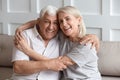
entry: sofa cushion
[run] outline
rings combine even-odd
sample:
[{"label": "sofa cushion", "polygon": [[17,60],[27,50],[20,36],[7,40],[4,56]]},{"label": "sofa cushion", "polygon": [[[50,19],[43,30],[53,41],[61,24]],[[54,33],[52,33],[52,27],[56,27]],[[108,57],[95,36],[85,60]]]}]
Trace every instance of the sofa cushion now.
[{"label": "sofa cushion", "polygon": [[109,76],[102,76],[102,80],[120,80],[120,75],[119,77]]},{"label": "sofa cushion", "polygon": [[13,36],[6,35],[4,34],[5,35],[0,35],[0,66],[12,66],[11,62],[12,56],[13,40]]},{"label": "sofa cushion", "polygon": [[120,42],[115,42],[105,41],[101,41],[100,45],[100,49],[98,53],[99,58],[98,63],[100,71],[102,75],[109,75],[116,76],[120,76]]},{"label": "sofa cushion", "polygon": [[8,67],[0,67],[0,80],[9,80],[11,77],[13,73],[13,72],[12,68]]}]

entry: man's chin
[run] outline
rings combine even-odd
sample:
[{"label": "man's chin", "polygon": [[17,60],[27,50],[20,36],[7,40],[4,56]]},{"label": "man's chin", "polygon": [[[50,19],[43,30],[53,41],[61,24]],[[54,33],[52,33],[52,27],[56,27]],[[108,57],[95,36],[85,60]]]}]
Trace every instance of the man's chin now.
[{"label": "man's chin", "polygon": [[52,39],[56,36],[50,36],[45,38],[48,40]]}]

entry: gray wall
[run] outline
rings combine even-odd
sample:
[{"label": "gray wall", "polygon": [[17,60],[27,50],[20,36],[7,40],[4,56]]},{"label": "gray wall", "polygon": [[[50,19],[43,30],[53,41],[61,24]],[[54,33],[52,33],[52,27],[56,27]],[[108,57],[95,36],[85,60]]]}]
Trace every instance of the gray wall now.
[{"label": "gray wall", "polygon": [[87,28],[87,33],[95,34],[101,39],[99,40],[108,41],[120,41],[120,4],[120,0],[0,0],[0,34],[5,34],[14,35],[15,31],[15,29],[21,25],[22,24],[30,20],[32,20],[37,18],[42,7],[46,6],[47,5],[53,5],[59,8],[60,7],[68,5],[70,5],[74,6],[78,8],[82,14]]}]

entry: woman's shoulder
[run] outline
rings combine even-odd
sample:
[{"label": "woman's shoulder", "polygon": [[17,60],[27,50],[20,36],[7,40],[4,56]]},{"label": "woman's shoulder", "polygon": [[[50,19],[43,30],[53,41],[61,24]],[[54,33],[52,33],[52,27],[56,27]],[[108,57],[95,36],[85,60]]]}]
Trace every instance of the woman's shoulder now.
[{"label": "woman's shoulder", "polygon": [[91,43],[85,44],[76,43],[78,44],[72,48],[75,48],[80,51],[84,51],[87,52],[85,51],[91,52],[91,51],[96,53],[96,50],[94,46],[93,48]]}]

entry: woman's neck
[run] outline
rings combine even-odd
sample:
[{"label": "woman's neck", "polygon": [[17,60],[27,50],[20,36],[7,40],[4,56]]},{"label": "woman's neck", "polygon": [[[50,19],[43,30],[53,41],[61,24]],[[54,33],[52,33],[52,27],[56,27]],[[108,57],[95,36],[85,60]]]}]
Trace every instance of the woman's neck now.
[{"label": "woman's neck", "polygon": [[78,42],[80,39],[80,37],[78,36],[74,37],[68,37],[70,41],[74,42]]}]

